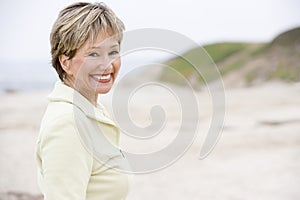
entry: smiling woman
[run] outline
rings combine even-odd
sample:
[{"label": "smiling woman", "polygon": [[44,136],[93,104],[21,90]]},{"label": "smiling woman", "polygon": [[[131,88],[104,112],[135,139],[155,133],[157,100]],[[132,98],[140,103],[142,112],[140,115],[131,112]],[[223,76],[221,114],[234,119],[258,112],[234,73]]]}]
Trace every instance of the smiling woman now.
[{"label": "smiling woman", "polygon": [[[108,92],[112,86],[120,67],[119,48],[122,38],[124,29],[124,25],[110,9],[102,4],[98,4],[94,6],[89,6],[84,3],[76,3],[61,11],[58,18],[54,24],[50,37],[51,41],[52,65],[56,70],[61,80],[67,85],[77,90],[90,101],[95,105],[97,101],[97,94]],[[96,84],[91,80],[97,80]]]},{"label": "smiling woman", "polygon": [[92,103],[95,105],[97,104],[97,98],[98,94],[107,93],[111,88],[118,74],[120,67],[121,63],[119,53],[120,46],[118,40],[114,37],[112,37],[112,34],[101,31],[97,38],[93,43],[94,47],[90,47],[91,43],[87,42],[79,49],[77,51],[74,57],[71,60],[68,56],[62,55],[59,58],[62,69],[65,71],[64,79],[64,83],[69,86],[76,89]]},{"label": "smiling woman", "polygon": [[36,156],[39,170],[38,181],[40,188],[46,200],[69,199],[104,200],[115,200],[124,199],[127,193],[127,175],[121,173],[117,166],[108,166],[108,162],[113,159],[125,160],[121,151],[109,152],[101,145],[101,141],[96,144],[101,149],[96,153],[107,160],[101,160],[93,154],[94,146],[90,146],[85,141],[93,135],[108,141],[114,146],[118,146],[119,136],[119,129],[113,121],[103,106],[97,101],[98,94],[109,92],[118,74],[121,64],[119,52],[124,26],[121,20],[116,16],[112,10],[102,3],[74,3],[61,11],[52,29],[51,38],[52,65],[56,70],[60,79],[53,91],[49,96],[49,103],[42,121],[36,148]]}]

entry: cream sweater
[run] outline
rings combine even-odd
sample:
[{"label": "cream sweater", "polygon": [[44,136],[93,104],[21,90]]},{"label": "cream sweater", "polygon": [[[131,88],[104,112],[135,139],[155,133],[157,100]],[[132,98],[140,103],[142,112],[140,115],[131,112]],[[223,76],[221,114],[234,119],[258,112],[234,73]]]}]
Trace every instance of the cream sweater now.
[{"label": "cream sweater", "polygon": [[36,155],[38,166],[38,183],[45,200],[118,200],[125,199],[128,188],[128,176],[120,171],[120,170],[125,159],[117,147],[119,140],[119,129],[110,118],[102,105],[93,106],[88,100],[73,89],[65,85],[61,82],[57,82],[53,91],[48,97],[49,103],[41,123],[40,133],[36,145]]}]

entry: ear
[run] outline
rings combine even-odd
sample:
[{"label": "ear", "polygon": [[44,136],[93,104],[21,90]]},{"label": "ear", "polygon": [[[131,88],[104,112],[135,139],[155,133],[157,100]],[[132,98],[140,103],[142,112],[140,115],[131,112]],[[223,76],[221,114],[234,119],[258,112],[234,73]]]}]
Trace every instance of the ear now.
[{"label": "ear", "polygon": [[71,65],[70,64],[71,62],[68,56],[62,54],[62,55],[59,56],[59,61],[64,71],[68,74],[72,74],[71,70],[70,69]]}]

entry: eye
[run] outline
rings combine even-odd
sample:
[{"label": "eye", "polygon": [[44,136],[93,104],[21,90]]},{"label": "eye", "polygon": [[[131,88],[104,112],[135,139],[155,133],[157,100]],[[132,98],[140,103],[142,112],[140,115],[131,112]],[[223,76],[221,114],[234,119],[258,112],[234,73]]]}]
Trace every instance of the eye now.
[{"label": "eye", "polygon": [[108,54],[111,55],[118,55],[119,53],[119,51],[112,51]]},{"label": "eye", "polygon": [[95,52],[91,52],[93,53],[88,54],[88,56],[93,57],[98,57],[99,55],[99,54]]}]

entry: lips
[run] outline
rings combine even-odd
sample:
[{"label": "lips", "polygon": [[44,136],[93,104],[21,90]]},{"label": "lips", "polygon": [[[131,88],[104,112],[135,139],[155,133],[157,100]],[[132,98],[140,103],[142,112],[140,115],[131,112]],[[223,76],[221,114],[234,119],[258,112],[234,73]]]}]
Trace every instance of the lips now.
[{"label": "lips", "polygon": [[110,82],[110,81],[112,78],[112,73],[108,73],[110,74],[100,74],[102,75],[97,74],[95,75],[91,75],[92,78],[96,81],[101,83],[105,83]]}]

